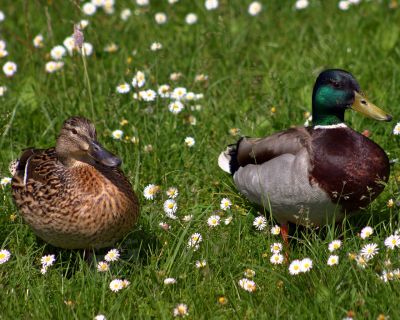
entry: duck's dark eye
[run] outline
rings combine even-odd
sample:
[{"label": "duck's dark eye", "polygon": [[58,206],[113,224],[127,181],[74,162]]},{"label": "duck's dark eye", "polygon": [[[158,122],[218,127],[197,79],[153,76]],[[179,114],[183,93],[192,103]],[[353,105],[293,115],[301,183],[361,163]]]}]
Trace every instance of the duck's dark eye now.
[{"label": "duck's dark eye", "polygon": [[335,88],[339,88],[340,87],[340,83],[337,81],[331,79],[330,81],[331,85]]},{"label": "duck's dark eye", "polygon": [[76,129],[72,129],[71,131],[73,134],[77,134],[77,130]]}]

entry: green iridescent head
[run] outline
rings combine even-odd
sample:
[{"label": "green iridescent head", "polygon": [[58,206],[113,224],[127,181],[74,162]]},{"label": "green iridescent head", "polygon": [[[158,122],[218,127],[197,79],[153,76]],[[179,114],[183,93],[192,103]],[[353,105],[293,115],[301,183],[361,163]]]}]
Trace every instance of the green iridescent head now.
[{"label": "green iridescent head", "polygon": [[371,103],[365,98],[361,92],[359,84],[353,76],[349,72],[338,69],[329,69],[320,73],[314,86],[312,100],[312,107],[313,125],[330,125],[344,122],[344,114],[347,109],[352,109],[358,111],[371,118],[383,121],[389,121],[393,118],[388,114]]}]

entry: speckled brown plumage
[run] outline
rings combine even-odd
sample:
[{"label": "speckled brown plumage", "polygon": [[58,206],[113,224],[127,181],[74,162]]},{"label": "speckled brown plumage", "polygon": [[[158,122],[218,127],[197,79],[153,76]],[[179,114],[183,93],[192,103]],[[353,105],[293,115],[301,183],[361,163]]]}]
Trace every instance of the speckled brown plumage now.
[{"label": "speckled brown plumage", "polygon": [[[69,144],[65,143],[57,146],[63,153],[62,161],[55,148],[43,150],[33,149],[25,150],[21,157],[15,174],[12,181],[12,190],[15,201],[24,219],[38,236],[47,242],[58,247],[74,249],[81,248],[98,248],[110,246],[127,234],[135,224],[139,215],[139,206],[137,198],[132,190],[132,186],[117,166],[106,166],[91,157],[85,157],[85,146],[93,141],[99,146],[93,126],[85,118],[73,117],[72,127],[66,122],[60,137],[69,138],[78,136],[76,144],[80,146],[73,153],[70,160],[66,155]],[[113,157],[109,152],[106,156]],[[87,143],[80,143],[79,139]]]}]

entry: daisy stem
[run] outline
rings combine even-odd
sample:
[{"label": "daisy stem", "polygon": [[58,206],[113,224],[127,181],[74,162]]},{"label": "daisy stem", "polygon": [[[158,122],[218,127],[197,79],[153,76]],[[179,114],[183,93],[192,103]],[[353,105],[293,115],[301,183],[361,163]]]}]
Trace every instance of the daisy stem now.
[{"label": "daisy stem", "polygon": [[[95,116],[93,99],[92,94],[91,85],[89,77],[87,68],[86,57],[84,53],[82,52],[81,56],[82,58],[84,69],[85,78],[87,86],[87,89],[89,93],[90,105],[91,105],[92,121],[95,121]],[[84,50],[84,48],[81,49]]]}]

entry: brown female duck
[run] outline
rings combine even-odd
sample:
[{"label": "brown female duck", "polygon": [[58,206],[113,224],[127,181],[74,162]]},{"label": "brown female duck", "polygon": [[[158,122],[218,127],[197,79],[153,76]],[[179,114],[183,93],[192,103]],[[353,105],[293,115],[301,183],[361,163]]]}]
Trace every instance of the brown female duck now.
[{"label": "brown female duck", "polygon": [[22,214],[23,218],[30,226],[36,235],[52,245],[63,248],[74,249],[100,248],[110,246],[127,234],[135,224],[139,215],[139,203],[130,183],[119,168],[121,160],[106,150],[98,143],[94,126],[89,120],[81,117],[72,117],[64,122],[55,148],[45,149],[27,149],[22,153],[12,180],[12,191],[14,199]]}]

